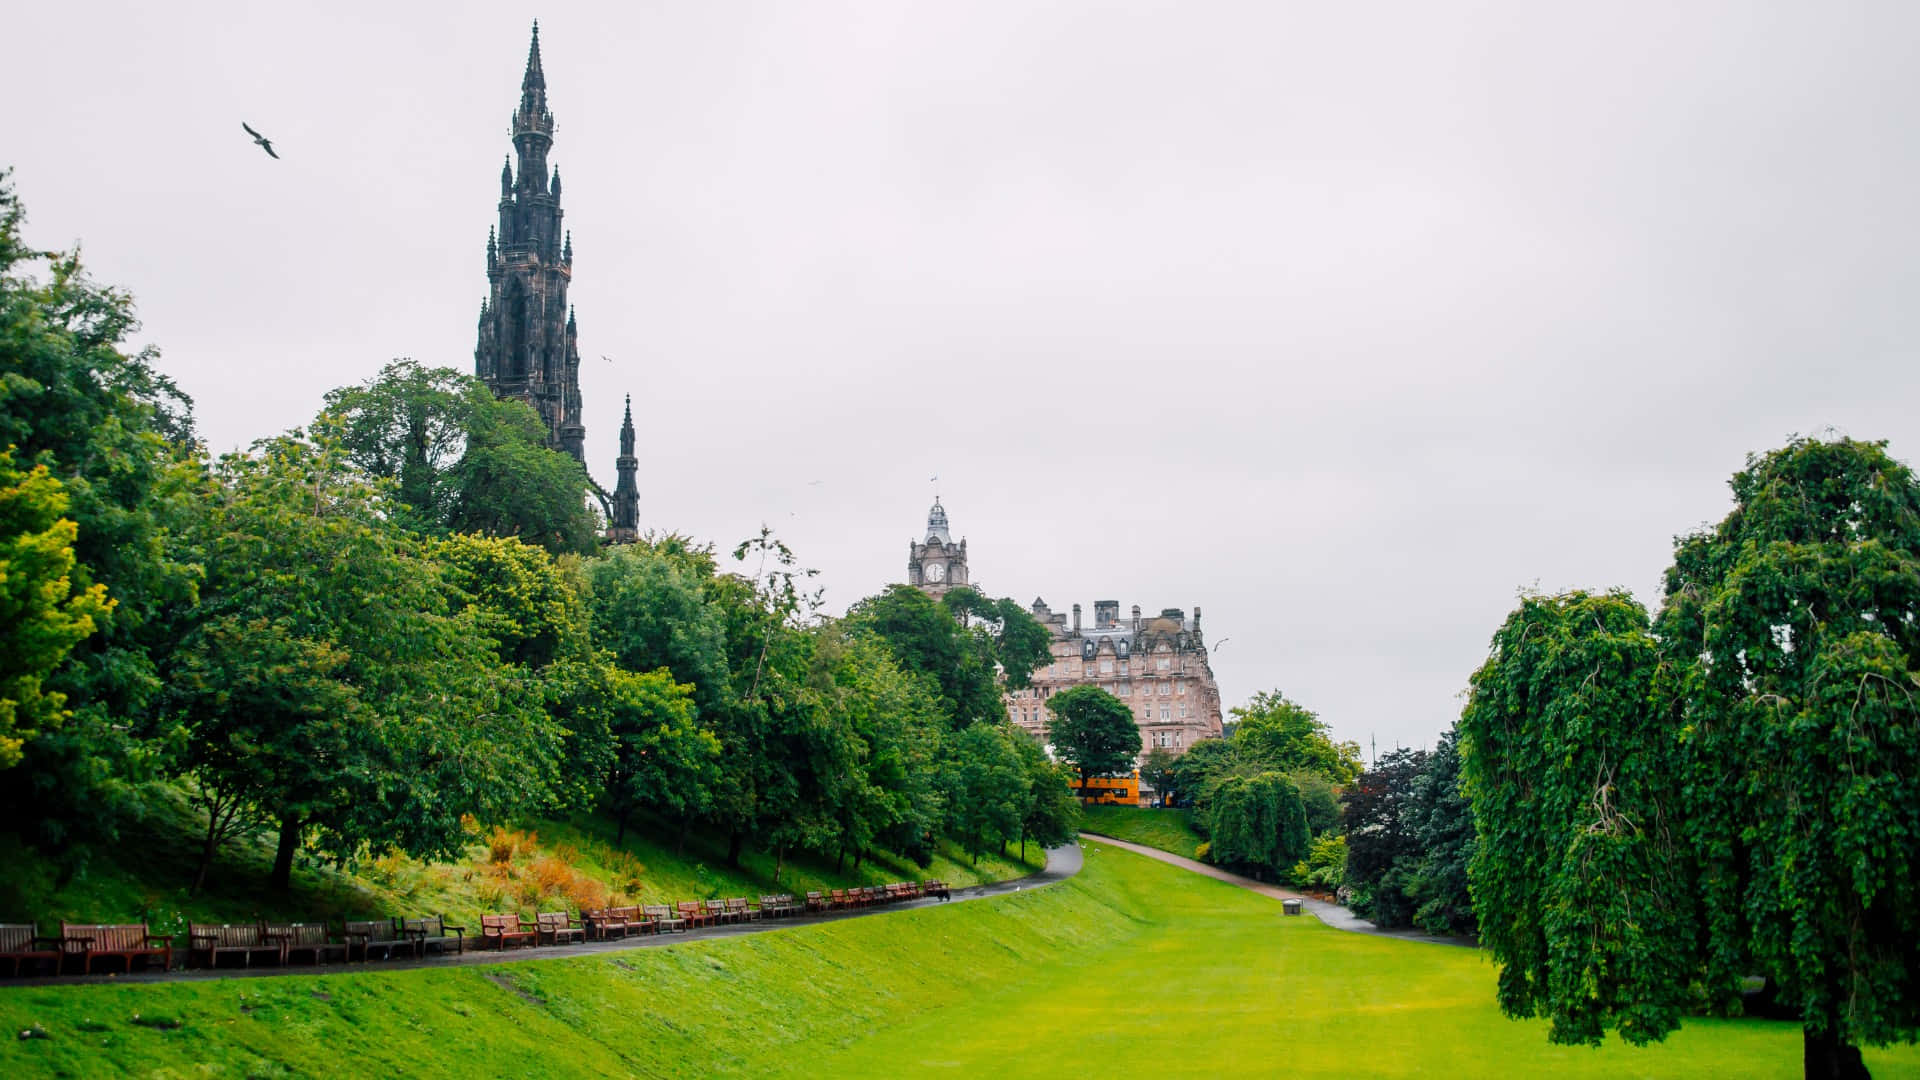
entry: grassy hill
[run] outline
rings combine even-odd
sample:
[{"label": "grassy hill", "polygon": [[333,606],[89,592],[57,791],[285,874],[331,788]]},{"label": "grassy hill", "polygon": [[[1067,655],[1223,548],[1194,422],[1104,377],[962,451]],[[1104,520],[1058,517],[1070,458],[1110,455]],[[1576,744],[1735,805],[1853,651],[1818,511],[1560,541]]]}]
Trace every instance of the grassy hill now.
[{"label": "grassy hill", "polygon": [[[1494,968],[1477,951],[1336,932],[1309,918],[1281,918],[1273,901],[1089,841],[1086,871],[1066,883],[989,900],[906,911],[761,935],[588,957],[485,966],[156,984],[106,983],[52,988],[0,986],[0,1024],[17,1031],[38,1025],[49,1038],[0,1043],[0,1066],[8,1075],[580,1077],[983,1075],[1052,1076],[1096,1067],[1155,1077],[1252,1076],[1799,1076],[1801,1039],[1795,1024],[1697,1020],[1662,1044],[1639,1050],[1614,1041],[1599,1050],[1548,1045],[1543,1022],[1505,1020],[1493,1003]],[[1876,1078],[1920,1076],[1920,1052],[1911,1047],[1867,1052]]]},{"label": "grassy hill", "polygon": [[1191,811],[1186,809],[1152,809],[1118,805],[1090,805],[1083,808],[1082,828],[1087,831],[1151,847],[1188,858],[1195,858],[1195,848],[1205,840],[1192,829]]},{"label": "grassy hill", "polygon": [[831,862],[789,858],[776,885],[772,855],[749,851],[736,869],[725,865],[723,839],[695,833],[680,847],[668,830],[643,823],[616,847],[611,824],[594,817],[527,822],[517,827],[477,828],[463,860],[430,864],[396,854],[346,869],[315,865],[297,866],[292,893],[279,894],[265,885],[272,852],[265,836],[234,844],[199,895],[191,893],[203,823],[175,788],[152,790],[148,817],[126,829],[123,842],[68,881],[11,835],[0,831],[0,921],[145,921],[164,931],[184,932],[186,921],[233,922],[261,917],[307,919],[445,913],[457,924],[475,927],[482,912],[552,910],[807,890],[938,877],[956,886],[1025,875],[1045,864],[1042,852],[1030,849],[1027,861],[984,854],[976,867],[956,850],[943,847],[929,868],[887,856],[836,872]]}]

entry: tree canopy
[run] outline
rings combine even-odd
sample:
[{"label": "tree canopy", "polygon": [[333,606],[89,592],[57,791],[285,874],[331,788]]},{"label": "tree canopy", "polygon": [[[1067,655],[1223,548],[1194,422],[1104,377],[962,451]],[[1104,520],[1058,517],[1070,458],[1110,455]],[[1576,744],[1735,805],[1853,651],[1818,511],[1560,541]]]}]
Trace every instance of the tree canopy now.
[{"label": "tree canopy", "polygon": [[1856,1045],[1913,1038],[1920,1029],[1920,989],[1911,958],[1920,953],[1920,759],[1914,695],[1920,602],[1920,485],[1878,442],[1798,440],[1749,462],[1731,481],[1737,505],[1718,526],[1680,539],[1656,621],[1623,593],[1527,597],[1498,633],[1460,722],[1462,763],[1479,835],[1470,873],[1483,937],[1503,963],[1501,1005],[1515,1015],[1548,1014],[1556,1040],[1593,1043],[1610,1027],[1635,1042],[1664,1037],[1696,1000],[1735,1009],[1743,975],[1763,974],[1804,1021],[1808,1075],[1862,1075]]},{"label": "tree canopy", "polygon": [[1329,728],[1314,712],[1290,700],[1278,691],[1257,692],[1245,705],[1231,709],[1237,725],[1231,742],[1243,760],[1257,761],[1279,772],[1312,772],[1342,785],[1357,776],[1361,767],[1360,746],[1351,742],[1333,742]]},{"label": "tree canopy", "polygon": [[1052,717],[1047,726],[1048,738],[1057,754],[1077,770],[1082,792],[1093,777],[1129,774],[1143,744],[1130,707],[1111,694],[1092,685],[1079,685],[1053,694],[1045,703]]}]

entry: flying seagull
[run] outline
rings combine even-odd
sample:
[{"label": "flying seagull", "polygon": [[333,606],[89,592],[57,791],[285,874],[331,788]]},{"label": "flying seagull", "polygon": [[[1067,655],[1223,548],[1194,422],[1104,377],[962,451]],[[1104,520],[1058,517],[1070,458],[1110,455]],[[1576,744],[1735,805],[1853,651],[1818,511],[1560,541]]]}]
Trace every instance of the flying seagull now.
[{"label": "flying seagull", "polygon": [[270,140],[253,129],[243,121],[242,127],[267,154],[277,160],[279,156],[274,151]]}]

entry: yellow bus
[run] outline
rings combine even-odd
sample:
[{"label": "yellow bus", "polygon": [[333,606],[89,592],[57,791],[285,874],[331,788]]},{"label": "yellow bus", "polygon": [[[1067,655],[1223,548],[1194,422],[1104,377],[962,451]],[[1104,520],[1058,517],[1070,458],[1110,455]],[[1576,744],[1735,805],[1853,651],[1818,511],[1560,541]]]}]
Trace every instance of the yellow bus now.
[{"label": "yellow bus", "polygon": [[1140,781],[1137,772],[1125,777],[1098,777],[1090,779],[1084,787],[1076,790],[1083,803],[1097,805],[1121,805],[1138,806]]}]

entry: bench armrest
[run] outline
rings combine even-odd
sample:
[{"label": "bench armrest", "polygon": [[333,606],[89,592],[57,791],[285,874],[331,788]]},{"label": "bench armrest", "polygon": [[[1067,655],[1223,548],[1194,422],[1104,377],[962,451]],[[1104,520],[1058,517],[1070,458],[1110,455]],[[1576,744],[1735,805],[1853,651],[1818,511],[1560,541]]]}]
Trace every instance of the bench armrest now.
[{"label": "bench armrest", "polygon": [[178,935],[168,934],[161,935],[151,934],[147,934],[145,937],[146,942],[150,945],[157,942],[170,947],[174,939]]},{"label": "bench armrest", "polygon": [[443,922],[442,929],[446,931],[451,931],[457,934],[463,934],[466,928],[462,926],[447,924]]},{"label": "bench armrest", "polygon": [[35,936],[30,939],[29,947],[41,945],[50,945],[57,948],[63,939],[59,937],[53,937]]}]

